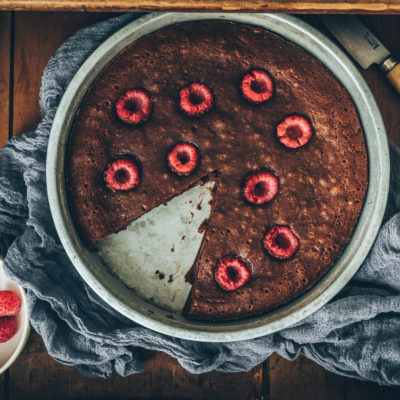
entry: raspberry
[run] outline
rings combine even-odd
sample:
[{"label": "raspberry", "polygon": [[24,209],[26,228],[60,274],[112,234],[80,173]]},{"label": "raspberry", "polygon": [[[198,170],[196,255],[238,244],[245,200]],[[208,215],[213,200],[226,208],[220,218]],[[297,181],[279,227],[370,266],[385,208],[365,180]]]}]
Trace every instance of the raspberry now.
[{"label": "raspberry", "polygon": [[247,201],[253,204],[258,205],[264,204],[270,202],[276,195],[278,191],[279,187],[278,180],[276,176],[270,172],[263,171],[251,175],[247,177],[244,188],[243,193]]},{"label": "raspberry", "polygon": [[205,84],[199,83],[193,83],[188,86],[184,87],[179,94],[180,99],[179,102],[180,109],[186,114],[191,117],[201,116],[211,110],[213,103],[213,96],[211,91]]},{"label": "raspberry", "polygon": [[306,144],[310,139],[312,135],[312,128],[310,124],[307,119],[301,116],[293,115],[286,118],[277,126],[276,130],[276,134],[280,142],[284,145],[289,148],[298,148]]},{"label": "raspberry", "polygon": [[245,75],[241,82],[240,88],[242,94],[244,98],[250,102],[257,104],[263,103],[270,99],[274,92],[274,85],[272,80],[268,73],[262,70],[254,69]]},{"label": "raspberry", "polygon": [[21,301],[18,295],[17,294],[10,291],[0,291],[0,317],[10,316],[14,316],[18,314],[21,308]]},{"label": "raspberry", "polygon": [[138,185],[140,181],[139,172],[138,168],[135,162],[128,157],[120,157],[110,163],[106,168],[104,172],[104,179],[108,187],[113,191],[126,191],[130,190],[134,188]]},{"label": "raspberry", "polygon": [[13,317],[4,317],[0,318],[0,343],[3,343],[8,341],[9,340],[16,334],[17,330],[17,325],[16,318],[12,316]]},{"label": "raspberry", "polygon": [[188,143],[179,143],[172,148],[168,154],[167,159],[169,168],[175,173],[182,176],[182,175],[186,176],[190,174],[194,171],[198,164],[199,157],[197,148],[195,145]]},{"label": "raspberry", "polygon": [[272,257],[283,260],[286,260],[292,257],[299,247],[299,240],[297,237],[289,227],[281,225],[276,225],[270,229],[265,237],[264,242],[264,246],[267,251]]},{"label": "raspberry", "polygon": [[215,272],[215,279],[217,283],[223,290],[228,291],[232,291],[237,289],[246,284],[249,280],[251,276],[251,270],[249,265],[247,261],[239,257],[235,257],[227,256],[222,259],[218,265]]},{"label": "raspberry", "polygon": [[119,98],[116,104],[116,113],[120,120],[127,124],[132,125],[137,125],[146,121],[151,111],[151,103],[149,95],[147,92],[141,89],[136,88],[134,89],[130,89],[124,92]]}]

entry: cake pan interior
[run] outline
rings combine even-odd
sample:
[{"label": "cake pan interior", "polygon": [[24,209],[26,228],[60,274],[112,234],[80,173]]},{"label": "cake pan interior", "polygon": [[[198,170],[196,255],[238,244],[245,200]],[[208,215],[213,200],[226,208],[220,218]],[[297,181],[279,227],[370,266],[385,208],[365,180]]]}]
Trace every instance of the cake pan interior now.
[{"label": "cake pan interior", "polygon": [[[343,52],[316,30],[295,17],[285,15],[251,14],[168,13],[164,14],[149,14],[132,22],[114,34],[97,49],[81,67],[71,82],[60,103],[53,125],[48,148],[47,165],[47,187],[51,211],[59,236],[70,259],[88,285],[105,301],[118,311],[134,321],[159,332],[182,338],[203,341],[231,341],[248,339],[271,333],[294,324],[317,310],[339,292],[355,273],[368,253],[379,229],[386,203],[389,183],[389,161],[387,140],[381,116],[371,93],[364,80]],[[175,23],[205,19],[218,19],[260,26],[296,44],[321,61],[337,78],[347,90],[356,105],[365,134],[369,161],[368,188],[360,217],[351,239],[341,256],[319,282],[301,296],[282,306],[262,315],[250,317],[236,321],[219,323],[190,321],[183,317],[179,311],[175,313],[151,303],[128,288],[114,276],[96,253],[87,249],[81,241],[72,221],[68,206],[65,187],[65,159],[68,137],[75,115],[86,92],[104,66],[124,48],[140,37]]]}]

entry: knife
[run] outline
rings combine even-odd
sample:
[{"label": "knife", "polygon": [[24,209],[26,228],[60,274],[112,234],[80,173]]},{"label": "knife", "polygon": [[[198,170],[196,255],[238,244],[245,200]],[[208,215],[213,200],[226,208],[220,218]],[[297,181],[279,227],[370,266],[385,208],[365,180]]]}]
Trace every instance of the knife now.
[{"label": "knife", "polygon": [[363,69],[367,69],[373,64],[377,64],[397,91],[400,93],[400,63],[392,57],[389,51],[369,29],[354,15],[321,15],[320,18],[327,28],[333,35],[344,47]]}]

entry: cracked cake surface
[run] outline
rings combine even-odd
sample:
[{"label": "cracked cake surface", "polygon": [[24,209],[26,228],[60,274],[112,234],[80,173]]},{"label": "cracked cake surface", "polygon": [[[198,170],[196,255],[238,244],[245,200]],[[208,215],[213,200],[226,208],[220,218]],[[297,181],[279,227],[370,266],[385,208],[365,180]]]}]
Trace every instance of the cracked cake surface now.
[{"label": "cracked cake surface", "polygon": [[[207,175],[217,171],[218,177],[211,215],[206,225],[201,254],[191,272],[193,284],[184,312],[187,318],[217,320],[231,319],[264,312],[296,297],[314,284],[337,259],[350,239],[362,207],[367,185],[367,155],[364,137],[356,109],[345,89],[321,63],[299,47],[261,28],[222,21],[179,23],[139,39],[114,58],[99,75],[82,102],[69,139],[67,161],[67,183],[70,208],[82,240],[89,246],[122,229],[146,212],[180,193]],[[130,190],[113,191],[104,181],[105,168],[118,157],[134,160],[137,170]],[[117,114],[116,105],[127,90],[144,91],[151,101],[134,105],[133,109],[145,110],[145,117],[133,125],[122,121],[130,116],[123,110]],[[186,105],[192,84],[198,84],[207,102],[195,112]],[[274,235],[282,249],[298,243],[295,251],[277,252],[266,237],[274,227],[285,227],[287,236]],[[251,95],[252,71],[257,71],[268,94],[262,96]],[[216,281],[216,271],[225,279],[225,286]],[[293,128],[283,132],[295,120],[301,132]],[[188,155],[178,155],[177,148],[186,148]],[[240,285],[229,285],[226,279],[241,281]],[[239,269],[237,260],[242,260],[247,269]],[[291,254],[286,260],[273,255]],[[181,167],[190,160],[194,168]],[[263,88],[253,86],[254,92],[262,92]],[[233,260],[231,266],[223,264],[224,260]]]}]

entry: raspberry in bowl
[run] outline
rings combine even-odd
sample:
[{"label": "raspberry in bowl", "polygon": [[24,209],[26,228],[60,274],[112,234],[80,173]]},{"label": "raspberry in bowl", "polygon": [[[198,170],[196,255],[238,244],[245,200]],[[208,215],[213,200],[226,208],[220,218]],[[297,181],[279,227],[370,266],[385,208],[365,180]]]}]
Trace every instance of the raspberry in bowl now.
[{"label": "raspberry in bowl", "polygon": [[7,370],[15,361],[22,351],[28,339],[30,331],[30,326],[27,309],[26,300],[24,289],[8,278],[3,269],[3,259],[0,257],[0,374]]}]

